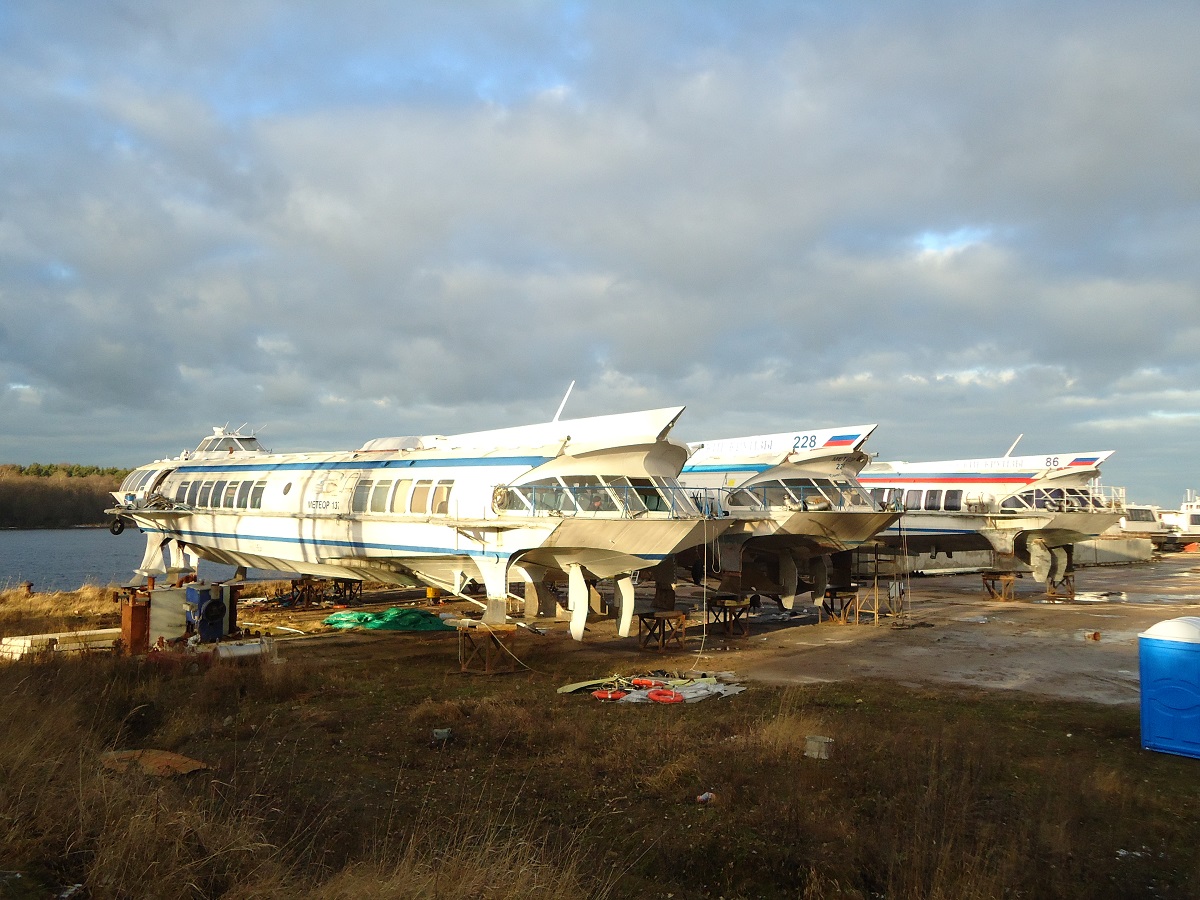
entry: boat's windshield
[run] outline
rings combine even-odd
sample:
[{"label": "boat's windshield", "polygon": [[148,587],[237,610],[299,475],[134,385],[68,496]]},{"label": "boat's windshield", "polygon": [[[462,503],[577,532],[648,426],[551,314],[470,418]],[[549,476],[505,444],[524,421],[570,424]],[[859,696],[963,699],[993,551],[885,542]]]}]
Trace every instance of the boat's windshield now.
[{"label": "boat's windshield", "polygon": [[232,435],[215,435],[202,441],[197,449],[196,453],[243,452],[250,452],[261,451],[262,447],[257,438],[252,436]]},{"label": "boat's windshield", "polygon": [[638,515],[646,513],[664,513],[674,516],[696,516],[698,512],[685,490],[672,479],[657,477],[593,476],[589,475],[544,478],[518,486],[504,486],[496,490],[496,510],[501,511],[568,515],[609,514]]},{"label": "boat's windshield", "polygon": [[1023,510],[1036,509],[1052,511],[1087,511],[1108,508],[1109,505],[1104,498],[1095,495],[1086,488],[1038,488],[1005,498],[1001,503],[1001,511],[1018,512]]},{"label": "boat's windshield", "polygon": [[727,502],[732,506],[749,507],[784,507],[809,511],[838,510],[854,507],[873,506],[872,500],[858,484],[847,479],[813,478],[805,477],[766,481],[731,492]]}]

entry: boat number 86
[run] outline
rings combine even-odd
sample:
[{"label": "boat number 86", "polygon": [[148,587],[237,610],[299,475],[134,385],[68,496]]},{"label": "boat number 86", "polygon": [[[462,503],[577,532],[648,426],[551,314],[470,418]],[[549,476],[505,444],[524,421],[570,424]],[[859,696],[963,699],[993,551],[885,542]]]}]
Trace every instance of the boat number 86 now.
[{"label": "boat number 86", "polygon": [[1060,464],[1059,457],[1056,456],[1052,457],[1046,457],[1045,464],[1047,468],[1054,467],[1059,467]]}]

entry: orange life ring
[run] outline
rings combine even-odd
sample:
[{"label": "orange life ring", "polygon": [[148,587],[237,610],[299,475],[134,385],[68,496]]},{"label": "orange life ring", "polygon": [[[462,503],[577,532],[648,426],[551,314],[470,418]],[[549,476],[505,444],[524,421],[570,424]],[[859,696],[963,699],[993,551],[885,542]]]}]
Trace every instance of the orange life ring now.
[{"label": "orange life ring", "polygon": [[593,692],[592,694],[596,699],[604,701],[612,701],[619,700],[628,695],[626,691],[601,689]]},{"label": "orange life ring", "polygon": [[647,697],[652,701],[660,703],[679,703],[684,702],[684,696],[680,693],[670,689],[655,689],[648,692]]},{"label": "orange life ring", "polygon": [[646,678],[633,678],[631,681],[632,686],[636,688],[661,688],[665,686],[664,682],[658,680]]}]

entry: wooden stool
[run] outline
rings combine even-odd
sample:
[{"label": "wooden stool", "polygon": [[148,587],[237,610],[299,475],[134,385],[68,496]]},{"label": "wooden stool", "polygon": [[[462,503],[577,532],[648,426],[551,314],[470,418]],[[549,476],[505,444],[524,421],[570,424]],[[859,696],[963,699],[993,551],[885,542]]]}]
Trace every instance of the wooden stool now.
[{"label": "wooden stool", "polygon": [[736,627],[742,635],[749,636],[749,629],[748,614],[750,607],[750,599],[741,600],[726,598],[714,600],[709,609],[712,624],[721,624],[726,635],[732,636]]},{"label": "wooden stool", "polygon": [[672,610],[660,610],[650,613],[638,613],[640,647],[645,648],[653,641],[659,651],[663,650],[672,639],[681,649],[686,638],[686,626],[687,616],[685,612]]},{"label": "wooden stool", "polygon": [[822,613],[837,624],[848,624],[850,614],[855,613],[857,623],[858,597],[858,590],[856,585],[848,588],[838,588],[830,587],[825,590],[822,602],[818,609],[818,622],[822,621]]},{"label": "wooden stool", "polygon": [[1015,585],[1016,573],[982,573],[983,586],[991,598],[1003,600],[1013,600],[1015,596]]},{"label": "wooden stool", "polygon": [[516,671],[516,658],[510,649],[517,629],[517,625],[507,624],[488,625],[476,620],[459,619],[457,624],[458,634],[458,649],[461,672],[475,672],[484,674],[509,673]]}]

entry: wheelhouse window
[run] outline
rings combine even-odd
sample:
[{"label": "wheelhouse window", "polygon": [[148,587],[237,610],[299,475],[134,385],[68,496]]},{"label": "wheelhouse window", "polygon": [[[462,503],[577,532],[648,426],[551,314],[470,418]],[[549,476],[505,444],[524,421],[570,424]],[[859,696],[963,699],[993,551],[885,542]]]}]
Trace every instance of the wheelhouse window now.
[{"label": "wheelhouse window", "polygon": [[142,471],[136,471],[132,473],[124,480],[120,489],[123,492],[136,492],[144,488],[158,472],[158,470],[146,470]]},{"label": "wheelhouse window", "polygon": [[[574,513],[576,505],[581,512],[615,511],[619,508],[611,493],[601,478],[593,476],[574,476],[563,480],[566,488],[566,496],[559,498],[560,509]],[[626,481],[624,486],[626,495],[639,490]],[[643,478],[645,490],[653,491],[653,485]],[[565,499],[567,506],[562,505]]]},{"label": "wheelhouse window", "polygon": [[814,480],[810,478],[789,478],[782,482],[789,490],[794,499],[787,502],[799,502],[802,507],[807,507],[810,502],[829,499]]},{"label": "wheelhouse window", "polygon": [[578,510],[578,505],[575,492],[570,488],[565,489],[560,489],[557,495],[558,499],[558,507],[559,511],[567,514],[575,514]]},{"label": "wheelhouse window", "polygon": [[564,491],[557,479],[551,478],[531,483],[518,489],[521,495],[528,500],[534,512],[556,512],[561,511],[562,499]]},{"label": "wheelhouse window", "polygon": [[[696,509],[681,487],[670,479],[658,478],[614,476],[568,476],[546,478],[516,487],[501,486],[496,489],[493,506],[499,511],[543,513],[570,515],[594,513],[617,513],[638,514],[646,512],[687,513],[696,514]],[[742,491],[745,506],[758,507],[758,501],[750,492]],[[735,492],[731,505],[739,505]]]},{"label": "wheelhouse window", "polygon": [[497,487],[494,496],[494,506],[497,511],[532,512],[534,508],[532,500],[528,498],[524,492],[529,489]]},{"label": "wheelhouse window", "polygon": [[1035,501],[1035,505],[1039,508],[1054,510],[1061,510],[1063,507],[1064,493],[1062,489],[1057,489],[1045,490],[1039,489],[1034,492]]},{"label": "wheelhouse window", "polygon": [[895,489],[887,488],[874,488],[869,491],[869,496],[875,509],[882,510],[890,509],[893,502],[899,502],[900,492]]},{"label": "wheelhouse window", "polygon": [[249,451],[257,451],[263,449],[257,438],[249,436],[213,436],[202,441],[197,449],[197,453],[214,452]]},{"label": "wheelhouse window", "polygon": [[796,498],[790,494],[780,480],[757,483],[748,489],[756,494],[762,503],[769,507],[787,506],[796,502]]},{"label": "wheelhouse window", "polygon": [[[1068,488],[1066,491],[1067,507],[1071,509],[1082,509],[1103,508],[1103,503],[1099,497],[1094,497],[1087,489],[1074,489]],[[1153,514],[1153,510],[1142,510],[1151,515],[1150,521],[1154,521]]]},{"label": "wheelhouse window", "polygon": [[640,512],[643,508],[650,512],[668,512],[672,509],[669,501],[650,478],[642,478],[635,477],[627,479],[633,494],[625,494],[626,506],[636,511]]},{"label": "wheelhouse window", "polygon": [[749,490],[745,489],[737,489],[730,492],[725,503],[731,507],[756,509],[762,507],[762,504],[757,496]]},{"label": "wheelhouse window", "polygon": [[630,479],[624,476],[615,476],[601,480],[606,487],[595,490],[588,507],[593,511],[617,511],[623,509],[636,514],[648,509],[648,500],[644,493],[648,490],[658,491],[649,479]]},{"label": "wheelhouse window", "polygon": [[575,476],[564,481],[555,477],[543,479],[515,488],[508,489],[503,500],[504,508],[513,511],[531,511],[535,513],[556,513],[570,515],[576,514],[581,508],[585,511],[595,511],[599,509],[617,509],[616,505],[601,479],[594,476]]}]

